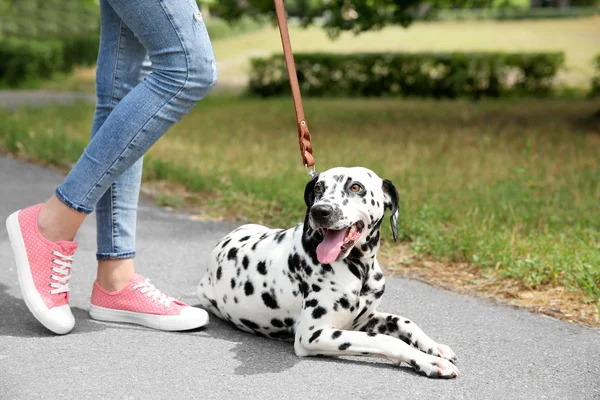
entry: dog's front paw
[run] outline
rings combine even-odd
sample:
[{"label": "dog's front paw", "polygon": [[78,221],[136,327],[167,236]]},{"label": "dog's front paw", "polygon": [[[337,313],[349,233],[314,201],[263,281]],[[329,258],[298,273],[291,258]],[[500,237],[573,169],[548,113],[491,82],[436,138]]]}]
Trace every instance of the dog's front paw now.
[{"label": "dog's front paw", "polygon": [[453,363],[457,362],[457,357],[450,347],[442,344],[436,344],[436,345],[428,350],[427,353],[431,355],[445,359]]},{"label": "dog's front paw", "polygon": [[432,378],[445,378],[447,379],[454,378],[460,374],[456,366],[448,360],[437,357],[428,357],[418,361],[414,359],[410,360],[410,365],[420,374]]}]

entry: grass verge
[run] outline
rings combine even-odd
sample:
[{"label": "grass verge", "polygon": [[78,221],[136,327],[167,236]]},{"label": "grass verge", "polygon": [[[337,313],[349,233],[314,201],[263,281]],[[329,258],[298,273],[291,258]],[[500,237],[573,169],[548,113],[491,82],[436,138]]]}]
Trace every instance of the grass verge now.
[{"label": "grass verge", "polygon": [[[533,290],[564,294],[594,312],[571,318],[592,324],[599,323],[600,284],[600,124],[592,118],[598,105],[592,101],[552,100],[486,101],[475,103],[464,101],[340,100],[322,99],[305,102],[313,136],[318,169],[357,165],[368,167],[397,184],[402,198],[400,234],[405,247],[392,244],[387,226],[382,254],[388,266],[416,271],[433,278],[444,275],[444,268],[457,267],[454,277],[466,271],[465,280],[474,287],[499,287],[508,282],[517,288],[516,297]],[[188,191],[183,194],[160,186],[162,205],[196,204],[210,216],[239,217],[274,226],[288,226],[303,218],[302,192],[306,179],[298,152],[291,99],[263,100],[214,97],[203,102],[149,151],[145,164],[146,181],[179,184]],[[5,150],[48,164],[66,167],[76,161],[87,141],[93,107],[85,105],[0,112],[0,139]],[[415,256],[407,261],[406,248]]]}]

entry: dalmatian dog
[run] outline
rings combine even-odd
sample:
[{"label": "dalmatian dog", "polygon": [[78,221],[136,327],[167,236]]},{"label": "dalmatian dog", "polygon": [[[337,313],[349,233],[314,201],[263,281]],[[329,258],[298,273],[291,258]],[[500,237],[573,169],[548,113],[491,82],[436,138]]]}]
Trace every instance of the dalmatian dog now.
[{"label": "dalmatian dog", "polygon": [[254,223],[239,227],[216,244],[208,266],[199,283],[197,293],[202,307],[245,331],[280,340],[293,340],[297,356],[376,356],[386,358],[397,365],[403,362],[411,366],[420,374],[434,378],[452,378],[458,376],[455,353],[447,346],[434,341],[409,319],[376,310],[384,291],[386,282],[376,258],[380,242],[380,229],[387,208],[391,211],[390,219],[394,240],[398,239],[398,220],[399,194],[391,181],[380,178],[367,168],[332,168],[316,176],[306,186],[304,196],[307,208],[304,222],[286,230],[268,228]]}]

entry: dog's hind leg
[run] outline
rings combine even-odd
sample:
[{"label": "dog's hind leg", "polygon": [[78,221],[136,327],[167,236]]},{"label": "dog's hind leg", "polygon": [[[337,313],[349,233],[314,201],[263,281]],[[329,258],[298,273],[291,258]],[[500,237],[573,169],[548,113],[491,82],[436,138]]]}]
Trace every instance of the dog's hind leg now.
[{"label": "dog's hind leg", "polygon": [[376,333],[384,335],[388,335],[400,339],[426,353],[446,359],[455,362],[457,358],[454,352],[447,346],[436,342],[429,337],[412,321],[403,317],[387,313],[376,312],[373,316],[356,326],[357,330],[369,333]]},{"label": "dog's hind leg", "polygon": [[202,277],[198,285],[197,290],[197,296],[200,302],[200,306],[204,309],[209,311],[221,319],[225,319],[222,314],[219,310],[218,305],[214,297],[212,283],[210,277],[210,275],[207,271]]},{"label": "dog's hind leg", "polygon": [[385,357],[398,366],[402,361],[412,366],[420,374],[436,378],[452,378],[458,376],[458,370],[454,364],[445,359],[424,353],[396,338],[390,336],[364,332],[343,330],[321,327],[314,327],[312,331],[308,330],[296,333],[295,348],[297,356],[314,356],[318,355],[339,356],[364,355]]}]

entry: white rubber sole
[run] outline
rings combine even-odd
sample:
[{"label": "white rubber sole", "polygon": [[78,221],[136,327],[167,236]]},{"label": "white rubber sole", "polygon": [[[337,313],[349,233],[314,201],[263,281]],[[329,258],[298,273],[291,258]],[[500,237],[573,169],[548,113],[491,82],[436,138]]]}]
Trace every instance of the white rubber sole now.
[{"label": "white rubber sole", "polygon": [[110,309],[97,306],[91,304],[89,312],[91,318],[99,321],[123,323],[128,323],[146,326],[154,329],[166,331],[180,331],[194,329],[202,327],[208,324],[209,320],[208,313],[200,308],[192,307],[186,307],[180,315],[158,315],[128,311]]},{"label": "white rubber sole", "polygon": [[51,331],[57,334],[65,334],[69,332],[73,329],[75,322],[72,314],[68,305],[48,309],[36,288],[33,280],[25,246],[18,220],[18,211],[10,215],[6,221],[6,226],[10,242],[15,256],[20,289],[27,307],[37,320],[44,326]]}]

